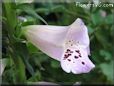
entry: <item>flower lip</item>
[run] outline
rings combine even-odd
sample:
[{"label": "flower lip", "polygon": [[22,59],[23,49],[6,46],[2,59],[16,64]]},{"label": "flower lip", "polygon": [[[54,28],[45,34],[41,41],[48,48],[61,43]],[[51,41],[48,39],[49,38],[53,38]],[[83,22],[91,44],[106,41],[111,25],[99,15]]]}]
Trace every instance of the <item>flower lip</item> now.
[{"label": "flower lip", "polygon": [[[64,54],[65,58],[64,56],[61,60],[61,66],[65,72],[66,71],[68,73],[72,72],[72,73],[76,74],[87,73],[91,71],[95,66],[90,60],[87,56],[88,56],[87,53],[88,52],[85,52],[82,48],[76,49],[75,50],[76,47],[72,48],[67,48],[69,49],[66,48],[65,52],[64,50]],[[74,53],[69,52],[71,51]],[[80,54],[81,56],[82,57],[79,56]]]},{"label": "flower lip", "polygon": [[[62,55],[66,54],[64,55],[68,57],[64,59],[64,57],[62,57],[61,61],[61,65],[63,69],[63,70],[73,72],[71,73],[78,74],[91,72],[89,71],[95,67],[93,63],[92,63],[88,57],[89,53],[90,55],[89,48],[89,38],[87,29],[83,22],[79,17],[74,23],[70,25],[68,32],[66,36],[66,38],[64,48],[64,54]],[[74,53],[71,53],[70,52],[71,51]],[[69,52],[70,53],[70,54],[69,56]],[[66,66],[67,64],[67,68]]]}]

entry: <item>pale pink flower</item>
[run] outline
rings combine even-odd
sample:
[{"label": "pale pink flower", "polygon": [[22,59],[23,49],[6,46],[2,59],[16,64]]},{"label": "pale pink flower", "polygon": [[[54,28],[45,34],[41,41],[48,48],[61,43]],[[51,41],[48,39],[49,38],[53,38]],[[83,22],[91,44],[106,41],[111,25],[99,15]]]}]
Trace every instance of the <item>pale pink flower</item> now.
[{"label": "pale pink flower", "polygon": [[74,23],[68,26],[60,26],[42,25],[33,25],[27,26],[23,28],[25,31],[25,35],[30,42],[32,43],[43,52],[49,56],[59,61],[60,61],[61,66],[64,71],[68,73],[72,72],[72,73],[76,74],[87,73],[91,71],[95,66],[90,60],[88,56],[89,54],[90,56],[89,41],[90,43],[89,39],[87,27],[86,27],[83,22],[79,17]]}]

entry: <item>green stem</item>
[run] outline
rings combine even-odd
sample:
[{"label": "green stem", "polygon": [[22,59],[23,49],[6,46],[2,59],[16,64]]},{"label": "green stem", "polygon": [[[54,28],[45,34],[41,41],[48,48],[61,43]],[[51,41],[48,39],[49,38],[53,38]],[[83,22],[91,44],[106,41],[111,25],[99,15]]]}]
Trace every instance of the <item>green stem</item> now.
[{"label": "green stem", "polygon": [[25,73],[25,66],[22,61],[22,60],[18,54],[18,52],[16,52],[16,49],[14,45],[17,41],[15,38],[14,40],[15,28],[17,24],[16,12],[14,8],[15,7],[15,3],[11,3],[13,2],[11,0],[7,0],[10,2],[4,3],[6,2],[3,3],[4,15],[5,16],[7,20],[6,19],[6,23],[7,27],[6,25],[6,31],[8,35],[8,37],[7,37],[9,40],[8,48],[13,60],[14,64],[15,64],[16,74],[17,78],[16,76],[16,83],[21,83],[25,82],[26,78]]}]

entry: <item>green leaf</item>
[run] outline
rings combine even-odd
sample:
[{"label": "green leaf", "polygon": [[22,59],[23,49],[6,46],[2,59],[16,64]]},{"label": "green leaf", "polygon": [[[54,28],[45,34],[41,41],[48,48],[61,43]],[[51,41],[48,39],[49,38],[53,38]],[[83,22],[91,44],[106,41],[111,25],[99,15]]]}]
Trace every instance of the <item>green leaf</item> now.
[{"label": "green leaf", "polygon": [[7,23],[9,26],[10,27],[9,30],[10,32],[10,28],[12,32],[13,32],[16,25],[17,24],[16,13],[15,8],[14,10],[15,4],[13,3],[6,2],[8,3],[3,3],[3,7],[5,11],[4,12],[6,13],[4,13],[7,19]]},{"label": "green leaf", "polygon": [[112,41],[108,39],[110,38],[108,38],[110,33],[109,32],[108,33],[106,29],[99,27],[99,28],[95,33],[95,35],[97,39],[99,44],[100,44],[105,48],[109,48],[110,46],[109,42],[110,42]]},{"label": "green leaf", "polygon": [[39,8],[35,10],[37,11],[35,12],[41,13],[45,13],[47,14],[51,11],[49,9],[45,8]]},{"label": "green leaf", "polygon": [[105,20],[106,24],[113,24],[114,22],[114,15],[112,14],[108,14],[110,15],[106,16]]},{"label": "green leaf", "polygon": [[15,46],[17,50],[17,54],[19,54],[27,68],[30,74],[33,75],[34,73],[34,71],[31,65],[28,60],[29,58],[29,53],[25,43],[16,43]]},{"label": "green leaf", "polygon": [[34,82],[39,81],[41,78],[41,73],[38,71],[36,71],[34,75],[27,80],[28,82],[32,82],[30,81]]},{"label": "green leaf", "polygon": [[98,13],[93,13],[91,16],[93,24],[96,25],[102,24],[104,22],[104,18],[100,15],[100,11],[96,12]]},{"label": "green leaf", "polygon": [[59,62],[55,60],[54,60],[52,61],[51,62],[51,67],[55,68],[59,68],[60,66],[60,62]]},{"label": "green leaf", "polygon": [[114,35],[114,25],[112,25],[110,33],[113,39]]},{"label": "green leaf", "polygon": [[20,9],[33,17],[39,19],[46,24],[48,24],[41,16],[37,14],[33,8],[27,5],[20,5],[19,4],[18,9]]},{"label": "green leaf", "polygon": [[112,60],[112,56],[111,55],[108,51],[104,50],[100,50],[100,55],[104,57],[106,61],[107,60]]},{"label": "green leaf", "polygon": [[41,52],[39,52],[37,53],[39,57],[38,58],[39,62],[44,62],[48,60],[49,58],[50,57]]},{"label": "green leaf", "polygon": [[114,73],[113,67],[114,63],[114,61],[109,62],[111,63],[104,63],[100,64],[100,67],[102,71],[107,77],[108,80],[113,81],[114,79],[113,73]]},{"label": "green leaf", "polygon": [[51,11],[52,12],[63,12],[65,9],[63,5],[57,5],[50,9]]},{"label": "green leaf", "polygon": [[[15,74],[16,78],[15,76],[15,82],[18,83],[24,83],[26,80],[25,67],[25,66],[22,60],[19,55],[18,49],[19,48],[15,47],[15,42],[12,47],[11,45],[12,48],[8,48],[10,49],[11,58],[13,59],[15,72],[16,76]],[[20,50],[20,52],[21,52],[21,51]]]},{"label": "green leaf", "polygon": [[89,34],[91,34],[95,31],[94,30],[92,27],[88,26],[87,26]]},{"label": "green leaf", "polygon": [[38,52],[38,50],[32,43],[28,42],[27,45],[27,49],[28,47],[29,52],[34,53]]},{"label": "green leaf", "polygon": [[[17,83],[25,83],[26,79],[25,69],[25,65],[23,63],[22,59],[19,57],[17,57],[18,63],[17,61],[16,70],[16,77]],[[18,68],[18,69],[17,70],[17,68]]]}]

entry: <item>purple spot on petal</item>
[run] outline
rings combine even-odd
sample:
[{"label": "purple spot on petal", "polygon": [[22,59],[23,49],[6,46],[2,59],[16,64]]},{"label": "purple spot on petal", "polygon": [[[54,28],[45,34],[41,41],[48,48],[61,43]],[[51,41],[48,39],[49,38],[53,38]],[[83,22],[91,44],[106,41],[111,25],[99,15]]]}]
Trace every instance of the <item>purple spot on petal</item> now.
[{"label": "purple spot on petal", "polygon": [[65,54],[64,57],[64,59],[68,58],[71,54]]},{"label": "purple spot on petal", "polygon": [[67,51],[70,51],[70,49],[67,49]]},{"label": "purple spot on petal", "polygon": [[70,51],[70,53],[73,53],[73,51]]},{"label": "purple spot on petal", "polygon": [[69,58],[68,61],[71,61]]},{"label": "purple spot on petal", "polygon": [[77,57],[79,56],[74,56],[75,59],[79,58]]},{"label": "purple spot on petal", "polygon": [[83,65],[86,65],[84,64],[86,63],[82,62]]},{"label": "purple spot on petal", "polygon": [[82,57],[80,53],[79,56],[80,57]]},{"label": "purple spot on petal", "polygon": [[73,44],[70,45],[73,46]]},{"label": "purple spot on petal", "polygon": [[78,53],[81,51],[78,50],[74,50]]},{"label": "purple spot on petal", "polygon": [[71,54],[68,54],[69,57]]}]

